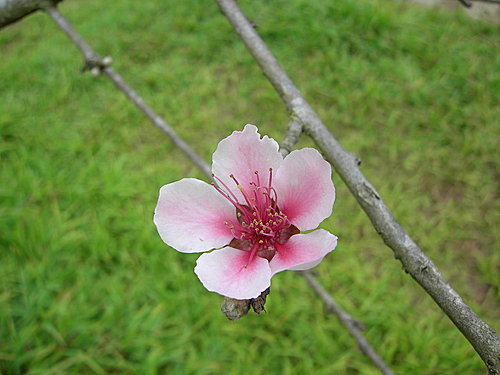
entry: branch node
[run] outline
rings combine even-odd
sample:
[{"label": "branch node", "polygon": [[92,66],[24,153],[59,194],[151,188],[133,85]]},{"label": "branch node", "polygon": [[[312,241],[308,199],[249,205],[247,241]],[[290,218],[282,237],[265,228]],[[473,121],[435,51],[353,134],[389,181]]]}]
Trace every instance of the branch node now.
[{"label": "branch node", "polygon": [[362,181],[359,191],[359,197],[365,202],[370,205],[374,205],[374,199],[378,201],[379,200],[381,199],[379,195],[376,191],[373,186],[366,181]]},{"label": "branch node", "polygon": [[90,70],[91,74],[95,77],[97,77],[101,75],[104,69],[111,66],[114,60],[109,56],[102,58],[96,55],[85,59],[85,65],[81,68],[81,72],[86,72],[84,71]]},{"label": "branch node", "polygon": [[352,156],[354,163],[356,166],[360,166],[362,162],[362,161],[354,152],[350,152],[351,157]]}]

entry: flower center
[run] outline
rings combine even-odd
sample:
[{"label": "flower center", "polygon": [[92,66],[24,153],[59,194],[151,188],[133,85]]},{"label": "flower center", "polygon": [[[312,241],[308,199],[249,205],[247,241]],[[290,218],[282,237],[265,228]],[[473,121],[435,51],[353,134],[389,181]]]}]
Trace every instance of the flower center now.
[{"label": "flower center", "polygon": [[223,223],[230,228],[236,240],[236,245],[243,250],[251,250],[250,261],[256,255],[266,258],[269,260],[274,256],[276,250],[276,246],[288,239],[284,230],[292,227],[286,215],[281,212],[278,206],[278,199],[276,191],[272,186],[272,168],[270,168],[267,184],[262,184],[258,171],[254,172],[255,176],[254,180],[250,182],[250,186],[246,189],[241,185],[234,175],[229,176],[241,193],[245,202],[241,202],[226,184],[220,179],[214,175],[215,180],[219,182],[221,187],[214,185],[215,189],[234,205],[237,211],[238,224]]}]

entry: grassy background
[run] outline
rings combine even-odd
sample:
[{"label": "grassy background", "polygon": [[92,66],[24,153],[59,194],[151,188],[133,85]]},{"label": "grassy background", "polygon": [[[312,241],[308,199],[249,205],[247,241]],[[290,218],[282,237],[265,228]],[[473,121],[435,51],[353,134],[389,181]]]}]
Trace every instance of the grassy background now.
[{"label": "grassy background", "polygon": [[[334,316],[328,316],[303,279],[290,271],[275,276],[266,314],[228,323],[219,312],[220,296],[207,292],[192,272],[197,255],[176,253],[161,242],[151,221],[159,186],[186,176],[202,176],[108,81],[77,72],[83,62],[77,51],[44,14],[36,14],[0,32],[0,374],[378,374]],[[454,14],[379,0],[312,2],[304,0],[245,0],[242,5],[286,70],[343,145],[363,159],[362,168],[394,213],[471,306],[498,331],[499,325],[499,263],[498,141],[500,110],[500,29]],[[280,141],[288,118],[277,96],[213,2],[148,0],[84,1],[66,1],[60,9],[99,52],[113,56],[116,69],[208,161],[219,139],[250,122]],[[380,240],[338,176],[334,173],[338,196],[333,216],[321,225],[339,236],[339,247],[317,268],[318,276],[343,307],[367,324],[366,337],[398,374],[480,374],[483,364],[464,338],[400,266]]]}]

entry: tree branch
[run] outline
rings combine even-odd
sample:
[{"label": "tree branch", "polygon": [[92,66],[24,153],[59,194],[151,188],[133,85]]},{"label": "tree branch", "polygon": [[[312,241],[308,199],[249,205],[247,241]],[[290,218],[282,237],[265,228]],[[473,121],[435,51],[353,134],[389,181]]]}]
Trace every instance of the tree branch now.
[{"label": "tree branch", "polygon": [[358,160],[350,153],[346,151],[332,135],[315,112],[306,101],[236,4],[234,0],[215,0],[218,5],[280,96],[292,116],[300,120],[304,128],[337,171],[370,219],[374,227],[402,264],[404,269],[418,282],[448,316],[469,341],[488,367],[490,374],[500,375],[500,340],[495,331],[477,316],[445,279],[434,264],[418,246],[399,223],[395,219],[374,188],[358,168]]},{"label": "tree branch", "polygon": [[205,175],[211,178],[211,167],[184,141],[177,134],[159,115],[155,113],[133,89],[124,81],[122,77],[109,66],[106,62],[106,58],[102,59],[76,31],[58,10],[54,5],[48,4],[44,9],[47,13],[59,27],[73,42],[80,50],[86,62],[86,67],[96,72],[96,69],[101,70],[115,85],[120,90],[158,127],[168,136],[175,146],[181,150]]},{"label": "tree branch", "polygon": [[298,141],[303,131],[303,127],[301,121],[294,118],[289,124],[285,138],[280,145],[280,151],[283,157],[284,157],[290,153]]},{"label": "tree branch", "polygon": [[24,17],[46,6],[50,3],[55,4],[63,0],[0,0],[0,29],[6,26],[18,21]]}]

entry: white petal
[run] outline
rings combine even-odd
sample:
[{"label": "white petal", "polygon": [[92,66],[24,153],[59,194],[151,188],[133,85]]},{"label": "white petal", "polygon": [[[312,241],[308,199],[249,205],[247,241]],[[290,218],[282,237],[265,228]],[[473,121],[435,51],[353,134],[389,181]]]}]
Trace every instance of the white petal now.
[{"label": "white petal", "polygon": [[286,269],[297,270],[303,270],[311,268],[319,264],[326,254],[334,250],[337,244],[337,237],[322,228],[310,233],[294,235],[286,242],[278,247],[275,255],[271,260],[270,264],[273,275]]},{"label": "white petal", "polygon": [[270,286],[271,274],[269,263],[266,259],[257,256],[249,263],[249,258],[250,252],[235,249],[227,246],[226,248],[203,254],[198,258],[195,272],[205,287],[210,291],[215,292],[228,297],[242,300],[247,299],[256,298],[266,289]]},{"label": "white petal", "polygon": [[154,222],[163,241],[178,251],[188,253],[205,251],[226,245],[232,240],[233,236],[225,221],[231,224],[236,222],[236,211],[233,205],[210,185],[200,180],[192,178],[186,178],[170,184],[165,185],[160,189],[160,193],[154,216]]}]

